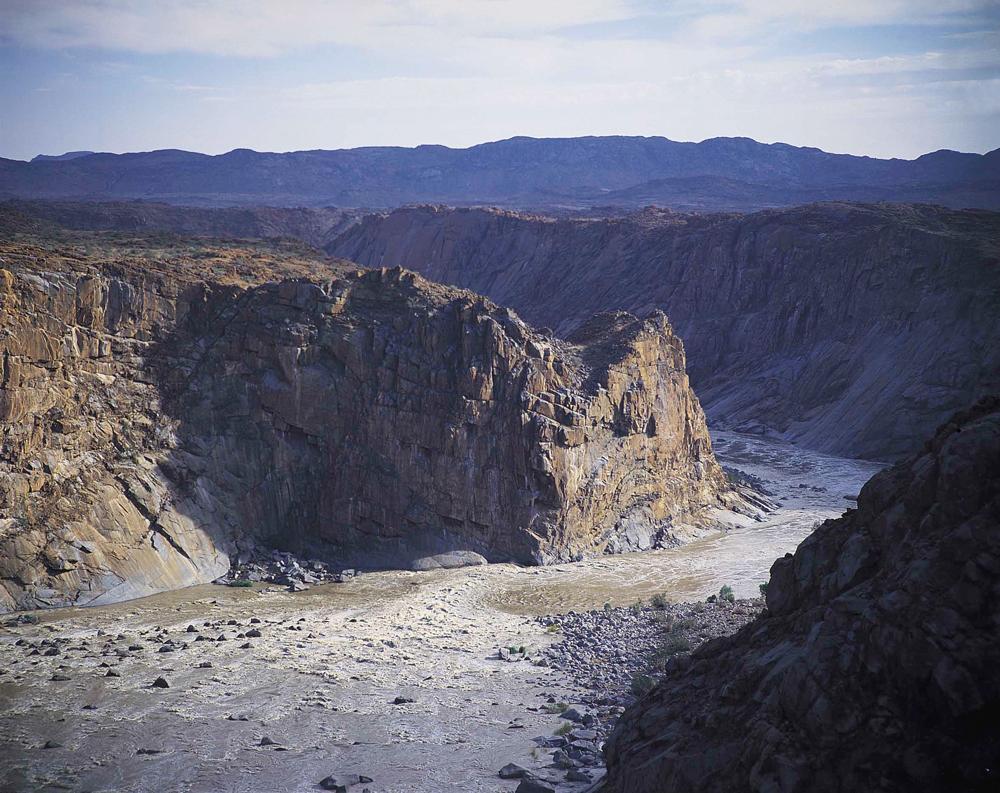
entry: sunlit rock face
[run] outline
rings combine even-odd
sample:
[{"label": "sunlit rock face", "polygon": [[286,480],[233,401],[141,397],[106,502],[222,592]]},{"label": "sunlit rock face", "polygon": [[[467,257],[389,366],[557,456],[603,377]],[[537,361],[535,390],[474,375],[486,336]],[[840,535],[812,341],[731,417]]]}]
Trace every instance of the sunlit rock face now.
[{"label": "sunlit rock face", "polygon": [[650,548],[687,539],[707,523],[713,506],[739,506],[713,456],[702,410],[688,385],[683,348],[663,314],[598,316],[568,342],[538,332],[484,298],[397,269],[365,271],[319,263],[302,277],[269,282],[267,271],[245,278],[207,278],[197,256],[183,264],[115,263],[25,257],[2,271],[0,311],[0,516],[0,599],[4,608],[109,602],[212,579],[227,571],[231,559],[273,546],[354,566],[406,566],[415,558],[452,551],[478,552],[488,559],[542,563],[609,551]]},{"label": "sunlit rock face", "polygon": [[1000,588],[1000,398],[990,397],[944,424],[919,454],[876,475],[861,491],[857,509],[823,524],[797,548],[772,566],[766,614],[737,634],[708,643],[690,657],[672,660],[663,682],[624,714],[606,748],[609,771],[607,793],[658,793],[662,791],[920,791],[993,789],[1000,755]]},{"label": "sunlit rock face", "polygon": [[435,280],[474,290],[516,310],[528,321],[568,335],[598,311],[624,310],[641,315],[658,308],[666,312],[686,347],[692,384],[715,427],[776,436],[834,455],[893,461],[912,452],[951,413],[1000,388],[1000,269],[997,265],[1000,213],[926,206],[827,203],[746,214],[685,214],[652,208],[623,218],[560,219],[500,210],[411,207],[365,218],[328,245],[329,251],[367,266],[403,265]]}]

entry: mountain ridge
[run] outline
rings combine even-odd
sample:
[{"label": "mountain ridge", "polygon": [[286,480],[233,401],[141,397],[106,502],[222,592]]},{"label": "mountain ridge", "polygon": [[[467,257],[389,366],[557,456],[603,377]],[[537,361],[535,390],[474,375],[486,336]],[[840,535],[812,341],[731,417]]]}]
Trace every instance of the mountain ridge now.
[{"label": "mountain ridge", "polygon": [[[981,155],[940,149],[911,160],[828,153],[813,147],[760,143],[748,138],[712,138],[699,142],[680,142],[657,136],[590,136],[570,138],[533,138],[522,136],[461,148],[433,145],[295,151],[279,153],[237,149],[217,155],[169,149],[119,154],[98,153],[67,159],[50,158],[28,162],[0,159],[0,197],[104,200],[138,198],[214,206],[264,204],[283,206],[332,204],[345,207],[390,207],[408,203],[496,204],[509,207],[594,206],[606,201],[607,193],[630,190],[663,179],[709,180],[717,192],[699,205],[686,202],[683,194],[652,196],[665,205],[712,209],[746,209],[788,205],[818,198],[852,200],[935,201],[954,207],[1000,208],[1000,149]],[[758,193],[743,197],[719,179],[752,185]],[[617,196],[626,205],[636,205],[627,194]]]}]

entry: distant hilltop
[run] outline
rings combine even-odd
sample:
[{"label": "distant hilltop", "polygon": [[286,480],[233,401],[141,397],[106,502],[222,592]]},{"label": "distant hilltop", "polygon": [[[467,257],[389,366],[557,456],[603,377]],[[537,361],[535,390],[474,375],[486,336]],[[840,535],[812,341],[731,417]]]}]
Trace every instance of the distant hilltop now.
[{"label": "distant hilltop", "polygon": [[60,155],[50,155],[40,154],[33,158],[30,162],[60,161],[64,161],[95,154],[93,151],[82,150],[67,152]]},{"label": "distant hilltop", "polygon": [[214,156],[177,150],[122,154],[72,152],[58,157],[40,156],[29,162],[0,159],[0,198],[27,198],[105,200],[140,199],[209,206],[273,205],[288,206],[392,207],[410,203],[488,204],[512,208],[581,209],[597,206],[639,207],[652,204],[684,210],[741,211],[833,200],[935,203],[957,208],[1000,208],[1000,149],[983,155],[941,150],[910,160],[861,157],[778,143],[766,145],[747,138],[715,138],[696,143],[675,142],[662,137],[613,136],[541,139],[520,137],[458,149],[443,146],[385,147],[269,153],[240,149]]}]

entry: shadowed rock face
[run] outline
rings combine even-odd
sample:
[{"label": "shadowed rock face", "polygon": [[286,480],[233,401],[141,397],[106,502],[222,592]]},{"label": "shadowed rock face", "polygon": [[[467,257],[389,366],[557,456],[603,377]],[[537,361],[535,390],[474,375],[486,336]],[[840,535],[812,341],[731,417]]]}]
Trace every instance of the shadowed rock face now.
[{"label": "shadowed rock face", "polygon": [[829,204],[744,215],[685,215],[653,210],[622,219],[561,220],[494,210],[453,210],[422,206],[366,218],[335,241],[328,250],[367,266],[401,265],[434,280],[470,288],[516,310],[529,321],[567,335],[596,312],[619,309],[641,314],[657,308],[666,312],[686,345],[692,383],[716,427],[776,434],[822,452],[876,459],[893,459],[914,451],[917,443],[950,415],[985,394],[1000,390],[1000,213],[946,210],[941,207]]},{"label": "shadowed rock face", "polygon": [[4,608],[112,601],[212,579],[227,571],[230,558],[263,545],[309,553],[349,565],[398,566],[434,552],[473,551],[492,559],[540,563],[600,552],[647,548],[684,539],[706,518],[706,508],[734,502],[712,452],[701,408],[688,386],[682,345],[661,313],[642,320],[621,313],[594,318],[571,343],[543,336],[489,301],[400,270],[360,271],[314,262],[313,277],[265,283],[259,272],[248,283],[201,280],[204,255],[192,262],[106,264],[71,259],[49,269],[44,258],[24,257],[20,266],[0,271],[0,426],[4,443],[0,467],[0,594]]},{"label": "shadowed rock face", "polygon": [[920,454],[875,476],[861,491],[858,509],[825,524],[772,568],[765,615],[734,636],[708,643],[691,657],[673,660],[662,683],[623,715],[606,749],[609,768],[608,793],[635,793],[750,790],[776,792],[993,790],[1000,758],[1000,495],[1000,399],[992,396],[944,424]]}]

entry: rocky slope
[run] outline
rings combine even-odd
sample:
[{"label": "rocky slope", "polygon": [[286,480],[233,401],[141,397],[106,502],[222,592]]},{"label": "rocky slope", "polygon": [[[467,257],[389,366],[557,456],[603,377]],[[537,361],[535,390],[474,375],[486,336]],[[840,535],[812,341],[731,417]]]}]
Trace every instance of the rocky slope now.
[{"label": "rocky slope", "polygon": [[251,239],[286,237],[297,239],[319,248],[329,244],[360,217],[359,212],[332,207],[308,208],[248,207],[242,208],[213,208],[183,207],[144,201],[119,202],[7,201],[0,210],[9,213],[18,213],[70,229],[97,231],[149,232],[154,231],[174,232],[181,235]]},{"label": "rocky slope", "polygon": [[427,554],[458,550],[534,564],[606,551],[646,548],[683,539],[710,517],[708,508],[736,503],[713,453],[700,405],[688,385],[683,348],[660,312],[640,319],[621,313],[594,317],[568,343],[544,336],[486,299],[397,270],[359,271],[336,261],[319,261],[288,243],[253,246],[170,239],[91,235],[38,237],[36,231],[3,244],[0,261],[0,608],[106,602],[213,579],[260,547],[277,547],[349,565],[405,565]]},{"label": "rocky slope", "polygon": [[791,554],[773,565],[765,615],[735,635],[709,643],[689,657],[670,661],[664,682],[624,714],[606,749],[610,772],[605,793],[712,791],[922,791],[995,789],[1000,750],[1000,576],[1000,399],[991,396],[944,424],[919,454],[875,476],[861,491],[857,509],[824,524]]},{"label": "rocky slope", "polygon": [[398,265],[416,269],[429,278],[475,290],[513,308],[531,322],[568,334],[596,311],[619,309],[640,313],[664,309],[686,345],[692,383],[717,426],[773,433],[829,453],[884,459],[898,458],[954,411],[1000,386],[1000,214],[922,206],[823,204],[746,215],[688,215],[652,210],[619,219],[559,220],[504,211],[416,207],[370,216],[331,244],[329,251],[368,266]]},{"label": "rocky slope", "polygon": [[696,143],[679,142],[660,137],[607,136],[553,139],[513,138],[460,149],[430,145],[413,148],[383,147],[274,153],[239,149],[217,156],[174,150],[121,154],[102,153],[24,162],[0,159],[0,197],[118,200],[130,198],[216,206],[240,205],[390,207],[412,202],[489,203],[512,207],[586,207],[612,203],[634,207],[653,201],[677,208],[752,209],[825,199],[856,200],[932,201],[958,207],[1000,208],[1000,150],[983,155],[940,150],[912,160],[887,160],[836,154],[784,144],[762,144],[746,138],[715,138]]}]

